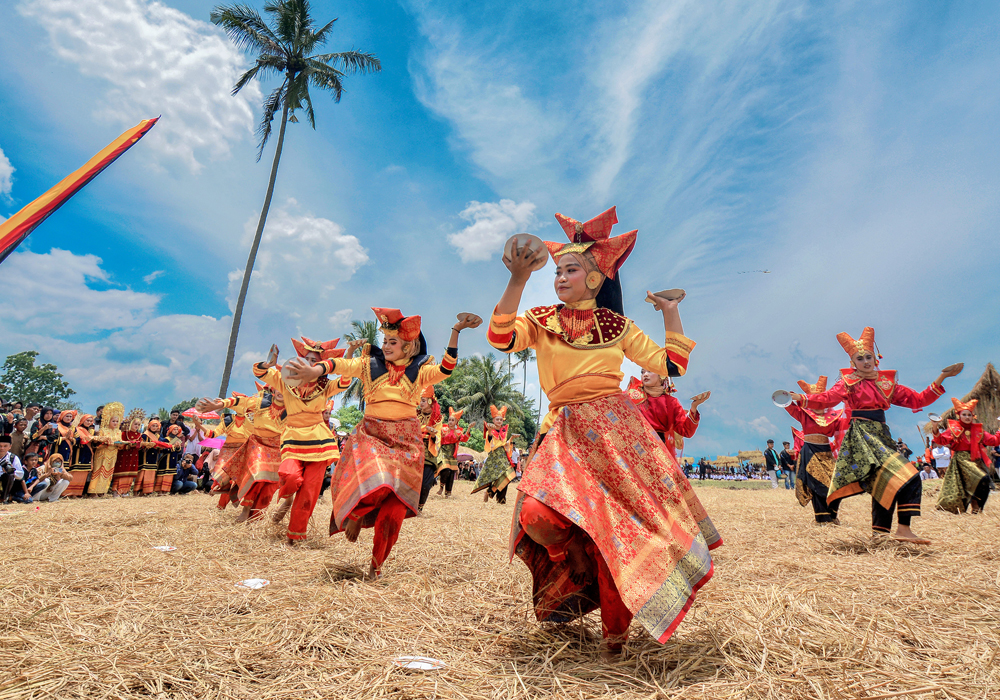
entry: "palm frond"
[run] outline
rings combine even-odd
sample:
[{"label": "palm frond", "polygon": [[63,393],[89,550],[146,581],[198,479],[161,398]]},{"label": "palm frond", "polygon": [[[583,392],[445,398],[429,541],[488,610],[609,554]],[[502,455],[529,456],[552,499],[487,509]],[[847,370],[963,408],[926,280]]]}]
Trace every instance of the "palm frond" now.
[{"label": "palm frond", "polygon": [[342,67],[344,72],[352,74],[361,74],[372,73],[381,71],[381,62],[374,54],[356,51],[323,54],[311,56],[310,59],[323,63],[335,68]]},{"label": "palm frond", "polygon": [[264,147],[268,140],[271,133],[271,127],[274,116],[277,111],[282,105],[282,101],[287,83],[287,78],[271,93],[265,101],[260,122],[257,129],[258,142],[259,144],[257,158],[257,162],[261,158]]},{"label": "palm frond", "polygon": [[278,53],[282,51],[281,43],[254,8],[247,5],[232,5],[215,7],[210,14],[210,21],[223,29],[238,48],[243,51],[256,51]]},{"label": "palm frond", "polygon": [[342,73],[324,64],[315,62],[307,58],[307,70],[310,82],[316,87],[332,91],[335,102],[339,102],[343,92],[343,86],[341,81]]},{"label": "palm frond", "polygon": [[335,18],[317,31],[311,34],[309,45],[303,47],[306,52],[311,51],[316,46],[320,46],[326,42],[329,34],[338,18]]}]

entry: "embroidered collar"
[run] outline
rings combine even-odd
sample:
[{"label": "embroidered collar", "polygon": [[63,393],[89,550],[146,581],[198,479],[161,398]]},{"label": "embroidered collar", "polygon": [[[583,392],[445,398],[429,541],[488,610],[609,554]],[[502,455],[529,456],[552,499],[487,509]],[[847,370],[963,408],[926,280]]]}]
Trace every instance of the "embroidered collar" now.
[{"label": "embroidered collar", "polygon": [[402,366],[392,364],[386,361],[383,351],[379,347],[366,346],[366,350],[370,355],[370,375],[373,382],[388,374],[390,385],[397,385],[403,376],[411,383],[416,383],[420,369],[434,357],[428,355],[418,355],[413,357],[408,365]]},{"label": "embroidered collar", "polygon": [[[897,382],[897,372],[894,370],[879,370],[876,378],[870,379],[886,398],[891,398]],[[841,378],[849,388],[855,386],[865,379],[858,374],[854,368],[840,369]]]},{"label": "embroidered collar", "polygon": [[[585,330],[567,328],[564,324],[570,313],[574,318],[588,315],[589,308],[567,309],[566,305],[559,304],[532,308],[524,316],[541,328],[560,337],[571,346],[581,349],[596,349],[610,347],[618,343],[632,326],[629,318],[602,307],[592,309],[593,320]],[[578,304],[587,305],[595,300],[586,300]],[[584,323],[581,317],[580,324]]]}]

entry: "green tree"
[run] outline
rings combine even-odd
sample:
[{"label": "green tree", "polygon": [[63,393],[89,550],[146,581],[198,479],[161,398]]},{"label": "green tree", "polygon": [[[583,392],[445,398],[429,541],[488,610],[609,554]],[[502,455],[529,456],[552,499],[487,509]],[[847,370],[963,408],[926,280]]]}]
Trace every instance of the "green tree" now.
[{"label": "green tree", "polygon": [[332,414],[332,418],[335,418],[340,421],[340,427],[336,430],[342,430],[351,432],[357,424],[361,422],[364,416],[363,412],[357,406],[349,405],[343,405]]},{"label": "green tree", "polygon": [[317,54],[312,52],[327,42],[336,18],[317,30],[308,0],[268,0],[263,7],[270,19],[267,23],[255,9],[246,5],[219,5],[212,10],[210,18],[213,23],[222,27],[239,49],[256,54],[255,65],[238,79],[232,91],[233,96],[253,80],[281,76],[282,82],[264,100],[261,119],[258,128],[258,161],[271,134],[273,119],[280,108],[281,114],[278,138],[265,197],[244,274],[234,314],[231,334],[219,396],[226,396],[237,344],[238,334],[247,291],[273,193],[287,123],[297,123],[296,110],[303,110],[311,126],[315,129],[315,116],[308,87],[329,90],[338,104],[343,92],[342,79],[348,74],[377,72],[381,70],[380,60],[372,54],[357,51]]},{"label": "green tree", "polygon": [[[342,337],[348,342],[356,340],[363,339],[370,345],[377,347],[379,325],[373,320],[359,321],[355,320],[351,323],[353,329]],[[360,378],[354,378],[348,388],[342,393],[342,402],[357,402],[361,411],[364,411],[365,403],[362,391],[362,386]]]},{"label": "green tree", "polygon": [[[170,412],[177,411],[182,413],[195,405],[198,401],[198,397],[194,397],[191,399],[182,401],[172,407]],[[169,415],[166,417],[169,418]]]},{"label": "green tree", "polygon": [[534,351],[530,348],[526,348],[523,350],[512,353],[517,360],[517,364],[521,365],[523,370],[522,394],[526,396],[526,368],[528,363],[535,361]]},{"label": "green tree", "polygon": [[56,365],[48,363],[35,366],[35,358],[40,354],[36,351],[24,351],[7,357],[2,367],[3,373],[0,377],[0,384],[13,399],[20,400],[25,404],[36,403],[46,407],[71,407],[77,405],[66,400],[76,393],[64,379]]},{"label": "green tree", "polygon": [[523,412],[521,407],[523,396],[512,387],[512,375],[501,370],[498,358],[492,352],[484,357],[475,356],[468,359],[467,372],[458,388],[462,394],[457,401],[458,405],[465,409],[470,420],[481,420],[490,417],[490,406],[510,406],[508,414],[518,415]]}]

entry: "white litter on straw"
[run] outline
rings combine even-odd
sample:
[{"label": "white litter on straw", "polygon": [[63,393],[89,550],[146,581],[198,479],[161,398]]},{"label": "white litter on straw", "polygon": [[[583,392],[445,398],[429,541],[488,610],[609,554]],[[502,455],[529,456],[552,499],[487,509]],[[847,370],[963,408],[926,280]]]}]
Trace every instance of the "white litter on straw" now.
[{"label": "white litter on straw", "polygon": [[445,662],[433,658],[420,656],[402,656],[394,658],[393,662],[396,666],[407,669],[420,670],[440,670],[446,667]]},{"label": "white litter on straw", "polygon": [[177,548],[173,546],[153,546],[153,549],[163,552],[175,551]]},{"label": "white litter on straw", "polygon": [[260,589],[270,584],[269,580],[258,578],[253,578],[238,582],[234,585],[237,587],[241,587],[256,590]]}]

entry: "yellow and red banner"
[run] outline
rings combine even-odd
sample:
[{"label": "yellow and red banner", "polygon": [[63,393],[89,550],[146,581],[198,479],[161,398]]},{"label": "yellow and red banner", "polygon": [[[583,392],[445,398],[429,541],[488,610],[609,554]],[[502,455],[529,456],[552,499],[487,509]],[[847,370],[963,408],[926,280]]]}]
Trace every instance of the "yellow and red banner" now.
[{"label": "yellow and red banner", "polygon": [[158,122],[159,117],[146,120],[125,132],[93,157],[87,163],[5,221],[0,224],[0,264],[41,223],[146,134]]}]

